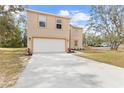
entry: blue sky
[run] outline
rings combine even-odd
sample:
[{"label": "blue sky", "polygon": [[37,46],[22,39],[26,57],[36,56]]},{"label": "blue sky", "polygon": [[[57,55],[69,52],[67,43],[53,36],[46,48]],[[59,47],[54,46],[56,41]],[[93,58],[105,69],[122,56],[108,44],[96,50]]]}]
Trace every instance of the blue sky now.
[{"label": "blue sky", "polygon": [[81,26],[79,27],[84,27],[90,17],[90,14],[91,6],[83,5],[31,5],[27,7],[30,9],[36,10],[40,11],[42,11],[46,12],[60,15],[64,16],[68,16],[72,18],[71,23],[72,25]]}]

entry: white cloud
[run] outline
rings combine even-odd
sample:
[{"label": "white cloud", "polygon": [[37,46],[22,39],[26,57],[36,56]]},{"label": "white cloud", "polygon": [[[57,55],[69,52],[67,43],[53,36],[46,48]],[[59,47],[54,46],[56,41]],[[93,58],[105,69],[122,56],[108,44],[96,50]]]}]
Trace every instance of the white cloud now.
[{"label": "white cloud", "polygon": [[69,11],[65,10],[60,10],[59,14],[57,15],[65,16],[69,16],[69,14],[70,16]]},{"label": "white cloud", "polygon": [[85,21],[89,20],[90,16],[82,12],[78,12],[72,15],[72,21]]},{"label": "white cloud", "polygon": [[71,17],[71,23],[69,24],[75,25],[80,27],[84,27],[85,24],[88,19],[89,21],[90,16],[87,14],[78,10],[75,11],[71,10],[73,11],[64,10],[60,10],[58,14],[59,15],[64,16]]}]

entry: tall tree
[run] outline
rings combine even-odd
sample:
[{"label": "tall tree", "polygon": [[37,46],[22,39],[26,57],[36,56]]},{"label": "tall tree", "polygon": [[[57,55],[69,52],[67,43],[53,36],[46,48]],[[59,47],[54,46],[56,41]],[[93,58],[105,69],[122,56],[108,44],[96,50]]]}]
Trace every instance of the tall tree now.
[{"label": "tall tree", "polygon": [[120,44],[122,44],[124,41],[124,6],[92,6],[91,14],[91,18],[89,22],[89,29],[92,30],[96,31],[101,33],[101,35],[105,36],[106,40],[105,38],[106,42],[109,42],[112,50],[117,50]]},{"label": "tall tree", "polygon": [[11,5],[10,6],[4,5],[0,5],[0,46],[3,47],[21,47],[22,43],[21,45],[22,41],[21,34],[21,30],[20,26],[22,22],[23,23],[25,21],[21,19],[25,18],[20,14],[24,11],[24,7],[23,6]]}]

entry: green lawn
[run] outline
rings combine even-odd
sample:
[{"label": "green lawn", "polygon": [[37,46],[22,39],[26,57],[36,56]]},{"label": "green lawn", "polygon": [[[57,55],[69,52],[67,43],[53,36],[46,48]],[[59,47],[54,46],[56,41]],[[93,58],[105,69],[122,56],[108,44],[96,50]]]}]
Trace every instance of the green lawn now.
[{"label": "green lawn", "polygon": [[101,62],[105,63],[110,64],[121,67],[124,67],[124,46],[123,45],[121,46],[120,47],[118,51],[112,51],[106,48],[92,48],[94,47],[87,48],[84,50],[83,50],[81,54],[77,54],[78,56],[87,58],[95,60]]},{"label": "green lawn", "polygon": [[20,74],[23,70],[25,68],[26,64],[28,61],[30,57],[28,56],[26,56],[26,52],[25,50],[27,49],[23,48],[0,48],[0,87],[12,87],[16,82],[16,81],[18,78]]}]

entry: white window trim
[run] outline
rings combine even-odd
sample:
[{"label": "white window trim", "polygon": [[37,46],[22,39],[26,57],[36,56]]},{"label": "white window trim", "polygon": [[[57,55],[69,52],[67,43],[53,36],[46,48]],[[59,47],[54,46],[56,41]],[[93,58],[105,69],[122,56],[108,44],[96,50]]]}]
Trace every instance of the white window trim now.
[{"label": "white window trim", "polygon": [[[62,20],[63,19],[56,19],[56,25],[59,24],[61,25],[61,29],[58,29],[56,26],[56,29],[61,30],[63,29]],[[57,23],[57,20],[61,20],[61,23]]]},{"label": "white window trim", "polygon": [[47,17],[45,15],[39,15],[38,21],[40,22],[40,17],[43,16],[45,19],[45,27],[43,27],[39,25],[40,28],[46,28],[47,24],[46,23],[47,19],[46,21]]}]

